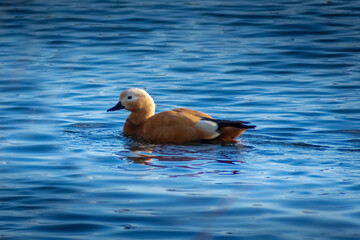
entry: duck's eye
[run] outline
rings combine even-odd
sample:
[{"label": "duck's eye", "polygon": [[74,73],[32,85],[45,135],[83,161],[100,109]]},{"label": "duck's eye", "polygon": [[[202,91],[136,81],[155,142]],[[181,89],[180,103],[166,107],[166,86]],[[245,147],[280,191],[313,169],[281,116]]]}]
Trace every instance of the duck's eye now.
[{"label": "duck's eye", "polygon": [[132,96],[128,96],[128,99],[132,99]]}]

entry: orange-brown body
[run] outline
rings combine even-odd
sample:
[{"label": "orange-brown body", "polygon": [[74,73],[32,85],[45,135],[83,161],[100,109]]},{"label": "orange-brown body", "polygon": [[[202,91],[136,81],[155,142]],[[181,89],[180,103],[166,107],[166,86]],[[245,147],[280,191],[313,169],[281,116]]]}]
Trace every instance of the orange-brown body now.
[{"label": "orange-brown body", "polygon": [[[155,114],[155,105],[153,99],[144,90],[132,88],[125,91],[121,94],[119,104],[107,111],[113,111],[125,108],[131,112],[124,125],[123,134],[126,136],[135,136],[140,137],[149,142],[156,143],[180,143],[208,139],[217,139],[225,141],[232,141],[243,133],[248,128],[256,127],[242,124],[235,124],[236,127],[232,126],[222,126],[219,121],[204,113],[190,109],[183,108],[179,108]],[[225,122],[233,123],[230,120]]]}]

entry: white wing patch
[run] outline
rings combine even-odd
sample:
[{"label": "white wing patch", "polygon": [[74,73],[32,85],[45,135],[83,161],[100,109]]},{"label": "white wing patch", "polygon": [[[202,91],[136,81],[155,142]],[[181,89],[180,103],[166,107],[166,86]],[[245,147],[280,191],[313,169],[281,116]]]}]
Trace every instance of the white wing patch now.
[{"label": "white wing patch", "polygon": [[200,130],[203,134],[204,139],[212,139],[217,137],[221,134],[217,131],[218,127],[218,124],[212,121],[206,120],[201,120],[197,122],[195,126]]}]

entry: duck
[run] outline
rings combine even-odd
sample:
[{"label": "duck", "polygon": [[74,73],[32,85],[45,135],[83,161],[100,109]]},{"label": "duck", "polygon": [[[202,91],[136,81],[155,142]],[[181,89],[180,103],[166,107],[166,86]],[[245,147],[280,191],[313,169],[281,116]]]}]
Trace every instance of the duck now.
[{"label": "duck", "polygon": [[131,112],[125,122],[123,129],[123,135],[127,137],[138,137],[150,143],[170,143],[179,144],[189,142],[207,140],[218,140],[228,142],[235,141],[235,139],[248,129],[254,129],[256,126],[244,121],[237,121],[217,119],[205,113],[187,108],[177,108],[155,114],[155,104],[153,99],[145,90],[137,88],[129,88],[121,93],[117,104],[106,111],[109,112],[125,109]]}]

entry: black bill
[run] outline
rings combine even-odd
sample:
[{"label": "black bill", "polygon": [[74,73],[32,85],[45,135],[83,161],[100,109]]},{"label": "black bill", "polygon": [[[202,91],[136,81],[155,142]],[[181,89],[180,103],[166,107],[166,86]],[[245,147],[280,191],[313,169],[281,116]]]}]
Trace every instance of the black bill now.
[{"label": "black bill", "polygon": [[126,108],[121,104],[120,100],[115,106],[107,110],[107,112],[112,111],[120,110]]}]

